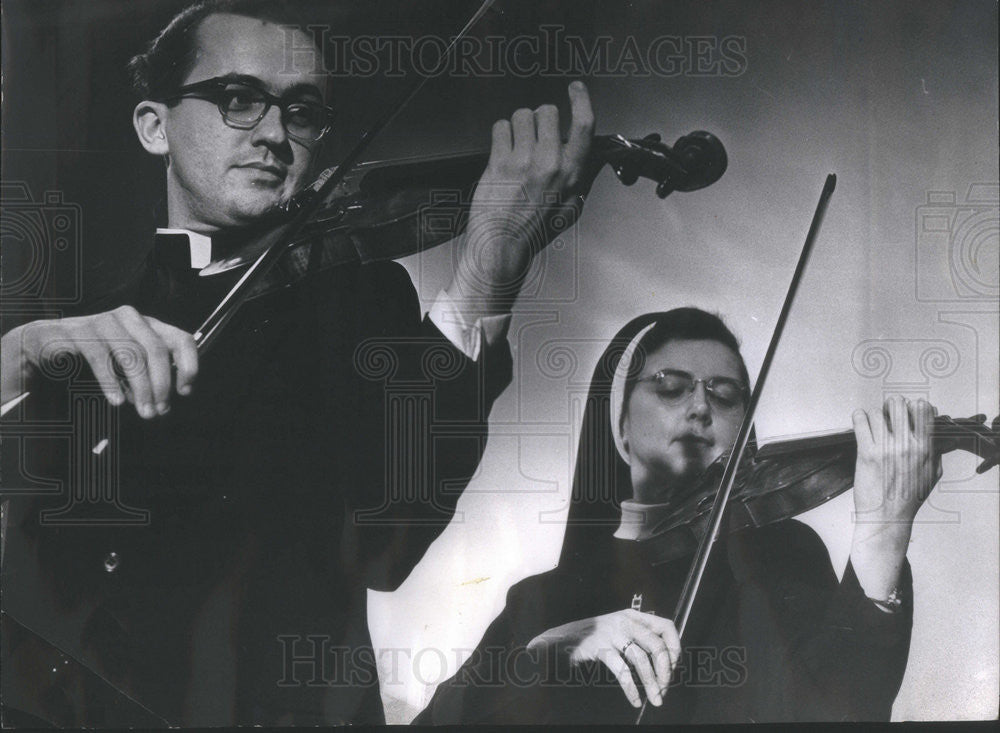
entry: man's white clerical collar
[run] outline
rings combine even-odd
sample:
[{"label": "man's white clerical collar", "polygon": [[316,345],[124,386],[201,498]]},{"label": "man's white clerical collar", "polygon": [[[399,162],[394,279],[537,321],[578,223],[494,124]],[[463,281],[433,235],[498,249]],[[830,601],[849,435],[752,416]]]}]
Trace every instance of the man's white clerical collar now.
[{"label": "man's white clerical collar", "polygon": [[189,230],[176,228],[156,228],[156,243],[157,257],[168,266],[201,270],[209,265],[212,261],[213,257],[212,241],[211,237]]}]

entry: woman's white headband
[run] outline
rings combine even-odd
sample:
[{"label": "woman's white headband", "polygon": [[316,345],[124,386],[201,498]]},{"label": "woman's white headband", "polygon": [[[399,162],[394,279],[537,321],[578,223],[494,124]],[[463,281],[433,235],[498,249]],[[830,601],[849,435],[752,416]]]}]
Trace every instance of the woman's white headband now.
[{"label": "woman's white headband", "polygon": [[624,350],[616,368],[611,387],[610,398],[610,416],[612,433],[618,452],[626,464],[630,464],[629,457],[621,433],[621,419],[624,407],[624,396],[626,380],[636,351],[641,340],[656,324],[654,322],[641,329]]}]

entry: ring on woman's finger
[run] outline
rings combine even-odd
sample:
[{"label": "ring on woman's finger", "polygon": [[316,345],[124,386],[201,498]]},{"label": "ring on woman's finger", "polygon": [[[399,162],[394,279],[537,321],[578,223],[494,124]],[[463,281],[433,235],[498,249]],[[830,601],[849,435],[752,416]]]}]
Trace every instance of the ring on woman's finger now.
[{"label": "ring on woman's finger", "polygon": [[635,640],[630,640],[625,643],[621,649],[621,652],[623,656],[624,656],[626,652],[631,645],[635,644]]}]

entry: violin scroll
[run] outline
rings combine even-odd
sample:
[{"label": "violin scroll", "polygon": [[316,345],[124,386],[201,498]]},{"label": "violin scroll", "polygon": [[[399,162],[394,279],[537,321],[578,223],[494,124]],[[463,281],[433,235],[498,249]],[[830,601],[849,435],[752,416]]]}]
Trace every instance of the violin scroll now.
[{"label": "violin scroll", "polygon": [[618,134],[594,139],[595,151],[607,160],[623,184],[632,185],[641,177],[657,181],[656,193],[662,199],[674,191],[693,191],[710,185],[720,179],[726,170],[728,163],[726,151],[719,139],[709,132],[695,131],[678,139],[672,148],[662,142],[659,134],[654,133],[638,140],[629,140]]}]

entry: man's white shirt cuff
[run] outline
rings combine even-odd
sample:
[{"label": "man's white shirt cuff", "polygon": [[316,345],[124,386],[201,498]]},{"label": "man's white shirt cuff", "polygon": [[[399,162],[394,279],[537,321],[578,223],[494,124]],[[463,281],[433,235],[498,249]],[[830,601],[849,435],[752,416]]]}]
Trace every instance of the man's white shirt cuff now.
[{"label": "man's white shirt cuff", "polygon": [[511,313],[478,317],[472,325],[468,324],[461,311],[445,291],[441,289],[429,312],[429,318],[448,340],[473,361],[477,360],[484,344],[491,346],[506,336],[511,318]]}]

